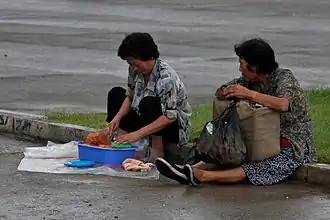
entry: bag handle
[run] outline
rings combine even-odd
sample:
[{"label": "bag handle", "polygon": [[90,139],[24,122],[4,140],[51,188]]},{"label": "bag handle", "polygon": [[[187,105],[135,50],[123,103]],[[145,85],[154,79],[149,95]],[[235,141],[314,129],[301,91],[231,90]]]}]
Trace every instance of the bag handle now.
[{"label": "bag handle", "polygon": [[215,119],[213,120],[219,119],[217,118],[222,118],[223,116],[228,114],[228,113],[232,108],[236,106],[237,102],[237,100],[231,100],[229,103],[228,107],[225,108],[219,116]]}]

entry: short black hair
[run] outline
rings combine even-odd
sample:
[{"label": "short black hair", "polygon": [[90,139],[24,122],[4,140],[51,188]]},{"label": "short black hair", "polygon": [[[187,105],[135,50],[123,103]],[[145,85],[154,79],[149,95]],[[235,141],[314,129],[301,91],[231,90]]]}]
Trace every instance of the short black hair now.
[{"label": "short black hair", "polygon": [[133,32],[125,37],[122,41],[121,45],[119,46],[117,54],[121,59],[125,60],[130,56],[145,61],[159,58],[159,54],[158,47],[149,33]]},{"label": "short black hair", "polygon": [[275,59],[275,55],[274,51],[270,45],[264,40],[260,38],[252,38],[254,39],[247,40],[239,44],[236,44],[234,47],[235,52],[238,57],[242,58],[251,66],[255,66],[256,68],[256,73],[268,73],[268,74],[272,72],[277,68],[278,68],[278,64]]}]

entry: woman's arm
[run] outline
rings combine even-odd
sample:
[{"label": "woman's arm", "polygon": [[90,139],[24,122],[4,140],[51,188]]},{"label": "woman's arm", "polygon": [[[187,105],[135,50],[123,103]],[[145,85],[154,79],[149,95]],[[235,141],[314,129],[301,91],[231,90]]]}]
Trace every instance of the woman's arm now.
[{"label": "woman's arm", "polygon": [[284,97],[277,97],[260,93],[252,90],[250,90],[243,86],[236,84],[237,85],[232,85],[225,88],[223,92],[226,97],[226,98],[235,97],[242,98],[246,98],[264,106],[275,110],[278,111],[284,112],[289,110],[289,99]]},{"label": "woman's arm", "polygon": [[127,115],[130,110],[131,106],[131,102],[129,97],[127,95],[119,111],[116,115],[115,117],[120,120],[126,115]]},{"label": "woman's arm", "polygon": [[159,117],[154,121],[148,125],[138,130],[140,131],[138,131],[141,135],[142,136],[147,136],[151,134],[155,133],[161,130],[167,126],[168,125],[176,121],[176,119],[169,119],[167,116],[163,115]]},{"label": "woman's arm", "polygon": [[245,81],[243,77],[242,76],[238,78],[235,78],[232,80],[226,83],[219,86],[218,87],[218,88],[215,93],[215,96],[221,98],[222,98],[223,94],[222,93],[223,89],[228,86],[237,84],[242,85],[246,84],[245,83]]},{"label": "woman's arm", "polygon": [[289,111],[291,112],[300,110],[295,107],[299,106],[297,96],[297,94],[302,94],[303,92],[300,86],[298,80],[294,76],[291,70],[287,69],[282,69],[277,72],[275,77],[272,81],[268,82],[270,86],[274,87],[274,91],[272,95],[268,95],[256,92],[248,89],[239,85],[234,85],[224,88],[225,93],[226,97],[240,97],[247,98],[269,108],[279,111],[284,112]]},{"label": "woman's arm", "polygon": [[264,94],[254,91],[250,90],[251,92],[248,98],[253,101],[264,106],[278,111],[285,112],[289,110],[289,100],[286,98],[281,98],[269,95]]},{"label": "woman's arm", "polygon": [[268,83],[275,87],[274,96],[262,94],[256,92],[252,92],[250,99],[267,107],[284,112],[289,111],[292,112],[300,110],[295,107],[298,106],[299,99],[297,99],[297,94],[302,94],[303,92],[300,86],[298,80],[294,76],[291,70],[287,69],[280,69],[282,70],[276,73],[276,77],[273,81]]},{"label": "woman's arm", "polygon": [[126,93],[126,97],[120,109],[115,117],[116,118],[120,120],[125,116],[127,115],[130,110],[134,94],[135,82],[136,74],[130,66],[129,65],[127,85]]},{"label": "woman's arm", "polygon": [[160,115],[156,120],[144,127],[143,127],[136,131],[121,136],[115,139],[115,143],[132,143],[136,141],[142,137],[150,135],[161,130],[170,124],[176,121],[178,113],[176,109],[177,103],[177,93],[178,89],[176,87],[175,81],[174,81],[168,77],[163,79],[162,79],[157,82],[158,91],[161,91],[157,94],[160,99],[160,104],[163,111],[163,115]]}]

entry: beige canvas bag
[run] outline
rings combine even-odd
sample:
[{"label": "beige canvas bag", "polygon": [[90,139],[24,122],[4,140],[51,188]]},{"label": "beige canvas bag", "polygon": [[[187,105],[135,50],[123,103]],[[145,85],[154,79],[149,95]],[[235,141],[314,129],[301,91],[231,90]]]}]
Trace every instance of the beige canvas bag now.
[{"label": "beige canvas bag", "polygon": [[220,99],[216,97],[215,97],[213,101],[213,119],[214,119],[220,116],[223,111],[229,106],[230,101],[227,99]]},{"label": "beige canvas bag", "polygon": [[[244,100],[240,100],[237,104],[237,110],[241,123],[241,127],[243,131],[244,139],[247,149],[248,157],[250,161],[258,161],[263,160],[270,157],[278,155],[280,152],[280,113],[272,110],[266,107],[255,108],[250,105],[248,101]],[[213,118],[218,117],[221,113],[228,105],[230,101],[221,99],[215,98],[213,104]]]}]

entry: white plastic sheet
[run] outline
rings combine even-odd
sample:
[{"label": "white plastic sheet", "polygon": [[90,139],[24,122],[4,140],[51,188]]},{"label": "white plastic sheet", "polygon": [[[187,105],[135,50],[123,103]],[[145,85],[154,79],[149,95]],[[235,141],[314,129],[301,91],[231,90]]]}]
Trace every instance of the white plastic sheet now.
[{"label": "white plastic sheet", "polygon": [[25,156],[20,163],[17,169],[21,171],[38,172],[48,173],[67,174],[100,174],[121,177],[125,177],[145,179],[159,180],[159,175],[158,171],[154,168],[148,172],[136,172],[124,171],[121,165],[110,165],[96,164],[92,167],[86,168],[80,168],[68,167],[64,165],[64,162],[74,159],[78,159],[78,148],[77,143],[73,141],[65,144],[57,144],[49,141],[45,147],[31,147],[25,148],[24,154]]},{"label": "white plastic sheet", "polygon": [[26,158],[46,159],[55,158],[77,158],[78,156],[78,148],[76,142],[72,141],[65,144],[56,144],[50,141],[49,140],[46,147],[33,147],[25,148],[24,154]]}]

